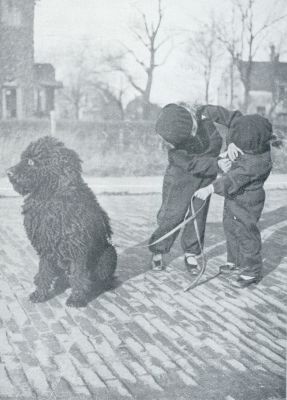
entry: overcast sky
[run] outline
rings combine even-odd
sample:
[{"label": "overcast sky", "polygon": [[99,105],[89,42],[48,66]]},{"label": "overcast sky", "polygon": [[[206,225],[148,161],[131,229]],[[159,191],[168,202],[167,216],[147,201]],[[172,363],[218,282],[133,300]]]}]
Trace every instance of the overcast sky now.
[{"label": "overcast sky", "polygon": [[[40,0],[36,6],[35,25],[35,57],[37,62],[53,62],[57,68],[58,78],[65,80],[65,55],[72,50],[79,49],[88,43],[88,47],[96,52],[102,49],[108,49],[114,47],[119,41],[135,46],[128,28],[134,23],[137,13],[136,8],[143,10],[153,18],[156,14],[157,0]],[[162,103],[183,99],[200,97],[197,92],[203,91],[199,80],[191,70],[188,60],[181,52],[175,50],[171,55],[164,66],[157,70],[156,83],[152,94],[153,100]],[[227,11],[231,0],[165,0],[165,18],[163,27],[166,33],[174,33],[186,30],[195,30],[199,23],[207,19],[213,9],[217,15],[224,15]],[[271,5],[276,0],[257,0],[258,6],[256,13],[256,20],[258,24],[262,22]],[[283,27],[267,39],[258,56],[263,58],[268,56],[267,49],[270,43],[277,42]],[[277,0],[280,4],[283,13],[283,6],[287,7],[287,0]],[[213,95],[216,93],[216,82],[213,86]]]}]

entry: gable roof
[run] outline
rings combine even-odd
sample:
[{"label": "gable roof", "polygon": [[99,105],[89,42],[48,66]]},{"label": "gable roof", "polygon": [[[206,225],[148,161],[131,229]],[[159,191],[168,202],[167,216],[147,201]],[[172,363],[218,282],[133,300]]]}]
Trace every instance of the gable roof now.
[{"label": "gable roof", "polygon": [[[252,62],[251,79],[251,90],[258,91],[272,91],[272,83],[274,78],[279,84],[283,83],[287,84],[287,63],[278,61],[272,62]],[[243,69],[243,74],[245,70],[246,71],[248,64],[249,63],[245,61],[241,61],[241,66]]]}]

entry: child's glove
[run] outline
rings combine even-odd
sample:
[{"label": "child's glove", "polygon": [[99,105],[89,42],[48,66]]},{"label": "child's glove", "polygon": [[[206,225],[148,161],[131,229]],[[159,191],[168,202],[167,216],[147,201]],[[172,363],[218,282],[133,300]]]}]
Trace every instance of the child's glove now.
[{"label": "child's glove", "polygon": [[228,158],[222,158],[224,159],[219,159],[217,163],[218,163],[218,167],[225,173],[229,171],[231,169],[232,163]]},{"label": "child's glove", "polygon": [[230,143],[228,146],[227,152],[228,156],[231,161],[235,161],[237,157],[241,154],[244,154],[244,152],[238,147],[233,143]]},{"label": "child's glove", "polygon": [[194,197],[196,197],[204,201],[205,200],[214,192],[214,188],[212,184],[209,185],[203,188],[199,189],[194,193]]}]

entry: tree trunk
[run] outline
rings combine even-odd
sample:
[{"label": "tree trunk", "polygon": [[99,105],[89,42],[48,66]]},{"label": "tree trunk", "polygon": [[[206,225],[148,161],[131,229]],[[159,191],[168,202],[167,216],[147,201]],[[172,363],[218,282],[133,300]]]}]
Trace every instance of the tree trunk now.
[{"label": "tree trunk", "polygon": [[80,118],[80,108],[78,103],[76,103],[74,104],[75,110],[75,116],[76,120],[79,120]]},{"label": "tree trunk", "polygon": [[205,103],[208,104],[209,102],[209,84],[210,83],[206,82],[205,93]]},{"label": "tree trunk", "polygon": [[147,70],[147,80],[145,90],[143,96],[143,114],[142,116],[144,120],[148,120],[150,117],[150,113],[151,109],[150,100],[151,91],[153,80],[153,75],[155,67],[155,58],[154,39],[151,45],[150,54],[149,67]]},{"label": "tree trunk", "polygon": [[251,80],[252,62],[250,61],[247,66],[246,71],[244,76],[243,77],[241,72],[241,79],[244,86],[244,97],[243,112],[246,113],[248,112],[248,109],[250,101],[250,92]]},{"label": "tree trunk", "polygon": [[208,104],[209,104],[209,90],[210,82],[210,78],[207,78],[205,84],[205,103]]},{"label": "tree trunk", "polygon": [[145,92],[143,96],[143,112],[142,117],[144,120],[148,120],[150,117],[150,113],[151,109],[150,100],[151,91],[153,79],[153,70],[150,70],[148,74],[147,84],[146,87]]},{"label": "tree trunk", "polygon": [[249,102],[249,89],[244,84],[244,96],[243,109],[243,113],[246,114],[248,110]]},{"label": "tree trunk", "polygon": [[119,107],[121,118],[121,120],[125,120],[125,113],[122,103],[119,103]]},{"label": "tree trunk", "polygon": [[230,67],[230,103],[229,105],[230,109],[233,109],[234,105],[233,103],[234,99],[234,65],[233,60],[231,60]]}]

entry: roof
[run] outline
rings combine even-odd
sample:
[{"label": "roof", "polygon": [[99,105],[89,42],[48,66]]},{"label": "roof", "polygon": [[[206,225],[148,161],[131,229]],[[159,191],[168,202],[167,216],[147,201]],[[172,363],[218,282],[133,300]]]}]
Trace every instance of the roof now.
[{"label": "roof", "polygon": [[55,69],[53,65],[48,63],[35,63],[33,67],[34,78],[34,82],[42,86],[52,87],[56,88],[60,88],[63,86],[62,82],[56,81],[55,76]]},{"label": "roof", "polygon": [[[287,63],[278,61],[272,62],[252,62],[251,79],[251,90],[258,91],[272,91],[272,83],[275,79],[279,83],[287,83]],[[241,65],[243,66],[243,70],[247,71],[246,70],[249,63],[245,61],[241,61]]]}]

